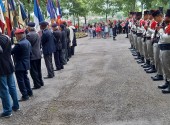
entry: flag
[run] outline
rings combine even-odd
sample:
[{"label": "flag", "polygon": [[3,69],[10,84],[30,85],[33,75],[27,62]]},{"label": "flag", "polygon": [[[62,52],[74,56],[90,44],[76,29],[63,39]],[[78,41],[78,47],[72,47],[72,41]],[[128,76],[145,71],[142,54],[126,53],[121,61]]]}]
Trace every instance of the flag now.
[{"label": "flag", "polygon": [[27,19],[27,13],[25,11],[24,6],[20,1],[19,4],[19,18],[18,23],[24,27],[25,23],[24,21]]},{"label": "flag", "polygon": [[4,33],[5,21],[3,13],[5,12],[5,7],[3,3],[2,4],[2,0],[0,0],[0,28],[2,29],[2,33]]},{"label": "flag", "polygon": [[40,8],[38,0],[34,0],[34,21],[36,25],[36,27],[39,31],[39,22],[44,21],[44,18]]},{"label": "flag", "polygon": [[6,7],[5,18],[6,22],[7,32],[8,36],[12,36],[11,35],[12,26],[10,17],[11,15],[10,14],[9,5],[7,0],[5,0],[5,9]]},{"label": "flag", "polygon": [[62,17],[61,8],[60,9],[60,4],[58,0],[56,0],[57,12],[57,17],[60,18]]},{"label": "flag", "polygon": [[55,15],[55,11],[52,0],[48,0],[47,3],[47,11],[50,16],[50,19],[55,19],[56,18]]}]

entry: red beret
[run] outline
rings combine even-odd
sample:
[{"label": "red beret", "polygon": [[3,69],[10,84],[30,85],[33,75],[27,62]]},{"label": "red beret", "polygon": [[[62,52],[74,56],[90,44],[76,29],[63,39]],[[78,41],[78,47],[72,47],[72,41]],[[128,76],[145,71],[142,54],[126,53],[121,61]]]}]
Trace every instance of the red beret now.
[{"label": "red beret", "polygon": [[16,29],[15,34],[20,34],[25,33],[25,30],[23,29]]}]

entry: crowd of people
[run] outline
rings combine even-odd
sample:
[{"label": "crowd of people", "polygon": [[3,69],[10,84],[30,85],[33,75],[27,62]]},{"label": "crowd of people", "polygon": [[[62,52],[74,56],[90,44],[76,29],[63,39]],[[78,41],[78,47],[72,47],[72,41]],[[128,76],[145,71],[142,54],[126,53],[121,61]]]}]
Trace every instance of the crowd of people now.
[{"label": "crowd of people", "polygon": [[[119,21],[114,20],[113,22],[110,20],[109,20],[106,22],[95,23],[94,25],[89,24],[88,27],[88,33],[90,38],[102,38],[107,39],[105,38],[113,37],[113,40],[117,40],[116,39],[117,34],[126,33],[128,33],[128,24],[129,24],[128,20],[121,20],[123,21],[117,20]],[[128,38],[128,35],[127,36]]]},{"label": "crowd of people", "polygon": [[144,11],[144,15],[142,19],[142,12],[130,12],[129,27],[129,32],[130,30],[129,37],[131,45],[130,51],[131,50],[132,51],[132,55],[136,57],[137,63],[142,64],[141,66],[143,67],[147,74],[148,73],[156,73],[156,76],[151,77],[153,81],[159,81],[164,80],[165,84],[158,86],[159,89],[161,89],[163,94],[165,94],[170,93],[170,10],[169,8],[164,16],[163,9],[163,7],[159,7],[159,9],[154,10]]},{"label": "crowd of people", "polygon": [[[43,54],[44,59],[48,74],[44,79],[49,79],[55,76],[55,71],[62,70],[69,60],[74,54],[75,48],[77,45],[75,32],[76,28],[72,25],[71,21],[65,22],[59,26],[55,23],[51,25],[47,22],[44,21],[39,23],[41,31],[36,32],[36,31],[34,22],[29,22],[26,29],[15,28],[11,33],[11,38],[4,34],[0,28],[0,97],[2,101],[3,112],[0,115],[0,117],[9,117],[12,115],[12,111],[16,111],[20,110],[19,102],[29,100],[29,98],[33,96],[33,90],[39,89],[44,85],[44,81],[42,77],[41,66],[41,59]],[[15,81],[14,76],[14,72],[15,74],[19,89],[22,95],[21,99],[18,99]],[[28,75],[28,71],[30,71],[30,74],[33,81],[33,87],[32,89]],[[54,57],[55,68],[54,69],[52,58]],[[10,98],[12,98],[12,104]]]}]

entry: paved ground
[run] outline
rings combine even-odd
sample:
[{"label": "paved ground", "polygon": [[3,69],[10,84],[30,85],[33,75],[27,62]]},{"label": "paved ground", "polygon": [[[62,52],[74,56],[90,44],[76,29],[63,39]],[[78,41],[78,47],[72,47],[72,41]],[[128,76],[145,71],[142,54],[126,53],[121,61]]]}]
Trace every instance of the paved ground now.
[{"label": "paved ground", "polygon": [[[29,100],[29,101],[21,103],[21,111],[14,113],[10,119],[0,119],[0,125],[170,125],[170,95],[162,95],[156,86],[164,82],[152,82],[149,75],[146,74],[140,66],[136,63],[128,49],[129,45],[128,39],[125,39],[125,35],[119,35],[116,42],[111,39],[104,40],[102,39],[91,39],[85,38],[78,40],[78,47],[75,55],[68,64],[63,71],[56,72],[56,78],[49,80],[45,80],[45,85],[42,89],[34,91],[34,97]],[[43,74],[46,75],[46,70],[43,65]]]}]

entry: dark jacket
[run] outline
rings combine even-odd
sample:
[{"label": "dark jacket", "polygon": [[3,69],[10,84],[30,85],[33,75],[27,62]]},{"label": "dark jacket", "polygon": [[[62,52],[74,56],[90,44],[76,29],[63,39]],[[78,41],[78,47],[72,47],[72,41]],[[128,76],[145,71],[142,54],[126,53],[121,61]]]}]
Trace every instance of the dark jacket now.
[{"label": "dark jacket", "polygon": [[72,46],[77,46],[77,40],[75,32],[75,30],[73,30],[74,32],[74,37],[72,42]]},{"label": "dark jacket", "polygon": [[58,30],[54,31],[53,30],[54,40],[56,48],[56,50],[61,50],[62,49],[61,36],[61,32]]},{"label": "dark jacket", "polygon": [[25,38],[24,38],[18,42],[12,50],[12,54],[14,55],[15,65],[15,70],[18,71],[25,71],[30,69],[30,61],[31,49],[31,45],[29,41]]},{"label": "dark jacket", "polygon": [[26,37],[29,42],[30,42],[32,47],[32,51],[31,60],[34,60],[41,59],[41,52],[40,45],[41,43],[38,33],[35,32],[37,31],[30,31],[27,35],[27,37]]},{"label": "dark jacket", "polygon": [[1,48],[0,57],[0,76],[5,75],[6,75],[10,74],[14,72],[14,68],[13,63],[11,57],[11,43],[10,39],[6,36],[2,35],[0,35],[0,45],[2,49]]},{"label": "dark jacket", "polygon": [[66,37],[66,33],[63,29],[61,32],[61,37],[62,49],[67,49],[67,42]]},{"label": "dark jacket", "polygon": [[43,52],[44,56],[45,55],[51,54],[56,51],[54,40],[54,37],[51,31],[47,29],[45,29],[42,34],[41,41]]}]

